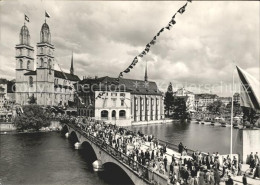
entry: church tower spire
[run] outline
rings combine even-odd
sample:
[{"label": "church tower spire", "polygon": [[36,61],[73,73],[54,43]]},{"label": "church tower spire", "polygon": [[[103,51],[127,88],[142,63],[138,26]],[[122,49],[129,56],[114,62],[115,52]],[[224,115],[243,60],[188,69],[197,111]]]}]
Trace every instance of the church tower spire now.
[{"label": "church tower spire", "polygon": [[147,68],[147,60],[146,63],[145,72],[144,81],[148,81]]},{"label": "church tower spire", "polygon": [[72,52],[71,65],[70,70],[70,74],[74,74],[73,60],[73,50]]}]

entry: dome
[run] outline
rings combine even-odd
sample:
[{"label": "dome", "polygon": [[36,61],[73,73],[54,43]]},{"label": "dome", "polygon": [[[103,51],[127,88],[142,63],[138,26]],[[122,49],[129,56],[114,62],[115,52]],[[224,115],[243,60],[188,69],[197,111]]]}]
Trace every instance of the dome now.
[{"label": "dome", "polygon": [[20,44],[24,44],[29,45],[30,37],[29,31],[27,26],[25,25],[23,25],[20,32]]},{"label": "dome", "polygon": [[41,42],[51,43],[51,35],[49,27],[47,23],[45,22],[42,26],[40,34],[40,38]]}]

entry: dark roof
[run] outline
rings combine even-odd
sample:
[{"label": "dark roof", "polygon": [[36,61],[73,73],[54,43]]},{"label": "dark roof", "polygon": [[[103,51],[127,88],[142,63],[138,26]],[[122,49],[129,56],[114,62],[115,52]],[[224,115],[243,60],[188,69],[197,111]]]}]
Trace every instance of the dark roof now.
[{"label": "dark roof", "polygon": [[[120,89],[124,89],[131,92],[131,94],[150,95],[162,95],[162,91],[161,93],[158,88],[156,83],[151,81],[147,81],[131,79],[120,78],[119,81],[119,87]],[[116,78],[105,76],[105,77],[90,79],[85,79],[79,82],[81,84],[97,84],[101,83],[101,90],[103,90],[102,87],[104,87],[106,85],[116,84]],[[96,88],[93,90],[98,90],[98,88]]]},{"label": "dark roof", "polygon": [[25,75],[36,75],[38,73],[35,71],[31,71],[24,74]]},{"label": "dark roof", "polygon": [[8,82],[8,80],[6,79],[0,78],[0,84],[7,84]]},{"label": "dark roof", "polygon": [[210,94],[206,93],[204,94],[195,94],[195,99],[207,99],[205,98],[210,99],[215,99],[219,97],[215,94]]},{"label": "dark roof", "polygon": [[55,70],[54,71],[54,76],[58,78],[67,79],[71,81],[80,81],[79,77],[76,75],[68,73]]}]

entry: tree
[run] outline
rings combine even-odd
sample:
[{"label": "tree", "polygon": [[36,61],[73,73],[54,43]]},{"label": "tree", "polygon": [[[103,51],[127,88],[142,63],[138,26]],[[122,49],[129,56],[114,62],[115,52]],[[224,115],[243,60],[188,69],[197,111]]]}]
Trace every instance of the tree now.
[{"label": "tree", "polygon": [[31,104],[36,104],[36,100],[37,100],[34,96],[34,94],[31,94],[33,95],[29,97],[28,103]]},{"label": "tree", "polygon": [[167,111],[167,115],[169,118],[170,112],[171,110],[172,112],[173,108],[173,94],[172,83],[170,82],[166,93],[165,94],[164,102],[166,113]]},{"label": "tree", "polygon": [[26,105],[24,106],[23,107],[23,114],[22,114],[14,119],[14,125],[16,126],[17,130],[21,131],[29,129],[37,130],[37,132],[40,128],[50,126],[50,123],[49,114],[46,113],[41,106],[37,105]]},{"label": "tree", "polygon": [[219,114],[223,113],[224,109],[224,104],[219,100],[215,101],[213,103],[209,104],[207,108],[209,112],[213,113],[214,114]]},{"label": "tree", "polygon": [[174,111],[173,116],[176,119],[182,119],[180,120],[188,119],[189,117],[189,115],[186,103],[187,99],[187,97],[174,97],[173,104],[174,105],[173,110]]},{"label": "tree", "polygon": [[[242,108],[241,108],[239,103],[234,101],[233,104],[233,112],[234,116],[237,115],[241,114],[242,112]],[[231,102],[227,104],[226,107],[227,111],[231,113]]]}]

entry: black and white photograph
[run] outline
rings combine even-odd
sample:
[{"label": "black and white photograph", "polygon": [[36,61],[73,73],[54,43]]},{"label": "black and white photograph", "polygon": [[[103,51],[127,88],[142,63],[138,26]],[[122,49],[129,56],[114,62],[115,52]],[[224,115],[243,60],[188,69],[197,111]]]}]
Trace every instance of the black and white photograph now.
[{"label": "black and white photograph", "polygon": [[197,185],[260,185],[260,1],[212,1],[186,0],[174,1],[64,0],[0,0],[0,185]]}]

